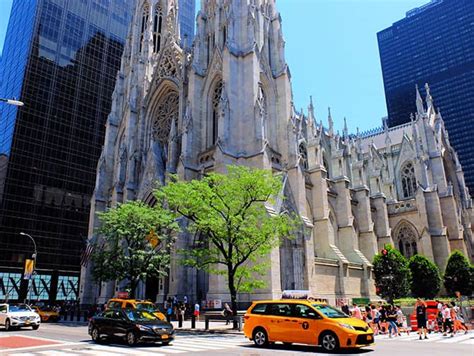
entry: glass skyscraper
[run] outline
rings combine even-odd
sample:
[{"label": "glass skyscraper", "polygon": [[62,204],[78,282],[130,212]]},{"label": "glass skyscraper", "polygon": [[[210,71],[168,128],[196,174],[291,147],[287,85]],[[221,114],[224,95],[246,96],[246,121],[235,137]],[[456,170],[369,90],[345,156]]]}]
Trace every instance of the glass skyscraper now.
[{"label": "glass skyscraper", "polygon": [[450,136],[450,140],[458,153],[464,170],[466,181],[472,195],[474,191],[474,146],[471,141],[474,136],[474,66],[474,0],[433,0],[425,5],[407,12],[406,17],[377,34],[383,75],[388,115],[388,125],[392,127],[410,121],[410,113],[416,112],[415,95],[415,84],[419,85],[420,91],[424,89],[424,84],[429,83],[435,104],[440,110]]},{"label": "glass skyscraper", "polygon": [[179,14],[178,14],[180,26],[180,35],[182,39],[182,43],[188,45],[186,46],[190,47],[194,38],[195,22],[196,0],[179,0],[178,4],[179,10]]},{"label": "glass skyscraper", "polygon": [[0,299],[23,300],[28,294],[27,284],[21,277],[25,258],[30,258],[33,252],[33,244],[19,232],[30,234],[38,245],[37,272],[29,291],[31,300],[77,300],[80,269],[80,257],[88,232],[89,206],[96,175],[96,167],[104,137],[104,125],[111,106],[111,99],[134,4],[131,0],[14,0],[6,36],[0,70],[0,97],[21,99],[25,104],[22,108],[0,104]]}]

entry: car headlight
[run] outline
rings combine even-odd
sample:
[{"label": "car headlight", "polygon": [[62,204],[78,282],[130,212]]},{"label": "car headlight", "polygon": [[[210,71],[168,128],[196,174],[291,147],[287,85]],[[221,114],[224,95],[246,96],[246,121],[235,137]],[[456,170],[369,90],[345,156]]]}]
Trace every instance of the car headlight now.
[{"label": "car headlight", "polygon": [[142,331],[150,331],[151,329],[149,327],[142,325],[137,325],[137,328]]},{"label": "car headlight", "polygon": [[354,330],[355,330],[353,326],[348,324],[343,323],[339,323],[340,326],[347,329]]}]

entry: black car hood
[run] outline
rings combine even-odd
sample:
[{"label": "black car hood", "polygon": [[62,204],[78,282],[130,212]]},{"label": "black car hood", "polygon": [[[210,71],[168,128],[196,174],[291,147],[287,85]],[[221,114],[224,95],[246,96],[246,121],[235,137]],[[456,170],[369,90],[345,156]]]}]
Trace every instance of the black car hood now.
[{"label": "black car hood", "polygon": [[159,327],[165,329],[173,329],[173,325],[165,321],[159,320],[153,320],[149,321],[135,321],[134,323],[138,325],[141,325],[149,327]]}]

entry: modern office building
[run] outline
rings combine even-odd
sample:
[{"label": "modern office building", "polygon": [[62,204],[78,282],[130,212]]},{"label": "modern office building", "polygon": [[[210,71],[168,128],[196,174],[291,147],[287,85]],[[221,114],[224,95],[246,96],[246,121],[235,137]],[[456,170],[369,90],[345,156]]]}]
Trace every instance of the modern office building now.
[{"label": "modern office building", "polygon": [[191,45],[194,38],[195,27],[196,5],[196,0],[179,0],[179,14],[178,14],[180,26],[180,34],[183,45],[185,42],[188,47]]},{"label": "modern office building", "polygon": [[474,54],[474,0],[433,0],[425,5],[407,12],[406,17],[377,34],[383,75],[388,115],[388,123],[390,128],[410,121],[410,113],[417,113],[416,106],[412,99],[415,94],[415,85],[419,86],[420,90],[424,89],[424,84],[429,83],[432,95],[436,98],[436,105],[440,110],[449,133],[450,141],[458,153],[466,176],[466,182],[472,195],[474,191],[474,147],[471,142],[474,134]]},{"label": "modern office building", "polygon": [[[1,71],[0,97],[19,98],[26,104],[21,108],[0,104],[0,299],[21,300],[28,295],[33,300],[68,300],[77,298],[80,267],[80,256],[87,236],[90,200],[94,188],[96,167],[103,143],[106,119],[111,107],[111,100],[134,5],[131,0],[14,0],[4,46]],[[37,244],[37,273],[29,290],[22,276],[24,260],[33,254],[33,243],[21,232],[31,235]]]}]

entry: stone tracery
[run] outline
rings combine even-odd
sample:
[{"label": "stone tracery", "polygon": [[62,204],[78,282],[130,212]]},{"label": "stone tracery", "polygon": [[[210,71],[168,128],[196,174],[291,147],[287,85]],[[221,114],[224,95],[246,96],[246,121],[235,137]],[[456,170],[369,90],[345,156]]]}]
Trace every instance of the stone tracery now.
[{"label": "stone tracery", "polygon": [[178,123],[179,97],[176,92],[170,92],[161,100],[154,112],[154,118],[152,126],[152,136],[155,141],[159,141],[163,145],[168,143],[168,140],[171,129],[172,122]]}]

